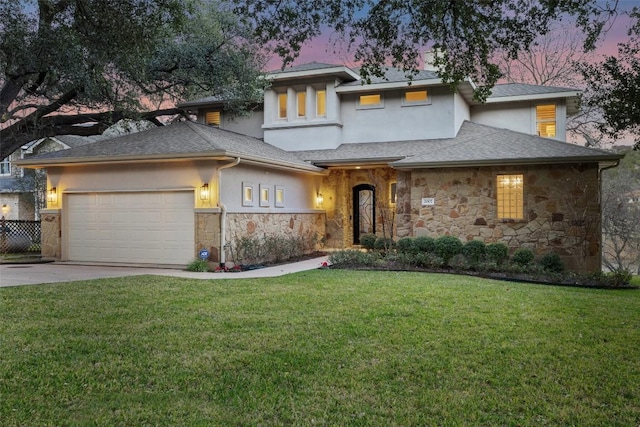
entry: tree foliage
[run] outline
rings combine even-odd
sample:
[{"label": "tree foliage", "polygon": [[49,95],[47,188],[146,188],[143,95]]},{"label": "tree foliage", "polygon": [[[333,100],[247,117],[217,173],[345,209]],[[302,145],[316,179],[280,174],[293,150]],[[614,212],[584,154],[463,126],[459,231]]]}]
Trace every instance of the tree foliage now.
[{"label": "tree foliage", "polygon": [[297,56],[303,44],[328,28],[342,34],[355,50],[355,60],[362,63],[361,74],[366,82],[373,76],[382,77],[382,67],[389,64],[402,69],[410,76],[417,70],[421,51],[428,47],[438,49],[434,65],[440,68],[440,76],[453,86],[469,77],[477,84],[476,97],[484,100],[500,76],[500,70],[491,58],[497,49],[504,49],[512,59],[528,47],[538,35],[547,33],[552,22],[571,16],[578,27],[586,31],[585,48],[592,48],[615,4],[590,0],[547,0],[534,2],[527,0],[458,1],[440,0],[326,0],[322,2],[314,0],[240,0],[236,9],[240,16],[245,16],[262,42],[271,42],[272,49],[283,58],[283,66],[292,62]]},{"label": "tree foliage", "polygon": [[597,106],[603,110],[603,121],[599,128],[612,138],[617,138],[626,133],[636,134],[635,149],[640,151],[640,138],[637,137],[640,133],[640,9],[635,8],[629,13],[633,23],[628,32],[629,38],[627,42],[618,44],[618,54],[605,57],[604,61],[593,64],[584,64],[581,68],[582,73],[588,84],[588,90],[585,97],[586,102],[590,105]]},{"label": "tree foliage", "polygon": [[159,116],[181,113],[179,109],[173,108],[174,103],[197,96],[214,96],[225,99],[253,100],[259,92],[260,73],[263,63],[260,49],[249,41],[248,33],[231,12],[215,1],[181,0],[46,0],[28,1],[0,0],[0,157],[5,157],[30,140],[60,134],[92,135],[101,133],[110,125],[124,118],[157,120]]}]

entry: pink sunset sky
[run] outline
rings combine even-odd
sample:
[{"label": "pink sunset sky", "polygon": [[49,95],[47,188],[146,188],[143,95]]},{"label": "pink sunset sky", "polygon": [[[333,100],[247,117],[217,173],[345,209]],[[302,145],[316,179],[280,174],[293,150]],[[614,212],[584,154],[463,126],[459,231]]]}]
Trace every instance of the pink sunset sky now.
[{"label": "pink sunset sky", "polygon": [[[305,45],[301,50],[299,57],[295,60],[294,64],[301,64],[314,61],[338,64],[342,64],[348,66],[358,66],[353,60],[353,56],[349,51],[345,43],[340,39],[340,35],[333,33],[330,29],[328,31]],[[596,53],[596,58],[606,55],[616,55],[618,43],[628,41],[627,31],[629,27],[629,19],[623,12],[629,11],[634,7],[640,7],[640,0],[618,0],[618,7],[619,14],[611,23],[606,33],[598,43]],[[268,63],[267,70],[273,70],[281,68],[281,60],[275,56]]]}]

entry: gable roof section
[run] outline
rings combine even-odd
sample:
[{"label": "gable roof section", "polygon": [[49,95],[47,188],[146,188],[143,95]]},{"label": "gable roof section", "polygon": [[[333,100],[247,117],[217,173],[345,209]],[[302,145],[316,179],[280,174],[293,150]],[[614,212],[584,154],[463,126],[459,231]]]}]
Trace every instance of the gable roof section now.
[{"label": "gable roof section", "polygon": [[359,73],[343,65],[321,63],[317,62],[311,62],[286,68],[283,70],[277,70],[269,72],[269,78],[274,81],[285,80],[293,80],[314,78],[321,77],[334,77],[344,81],[356,81],[360,79]]},{"label": "gable roof section", "polygon": [[443,139],[372,143],[341,144],[336,150],[317,150],[296,152],[301,158],[319,166],[340,166],[387,163],[397,169],[508,165],[575,163],[589,163],[619,160],[622,156],[601,150],[583,147],[555,140],[477,124],[465,121],[456,137]]},{"label": "gable roof section", "polygon": [[216,128],[190,122],[182,122],[173,124],[69,149],[38,155],[16,162],[19,166],[34,167],[46,167],[59,165],[155,161],[173,161],[183,159],[206,158],[220,160],[239,157],[244,160],[268,166],[310,172],[321,172],[323,170],[300,160],[297,156],[254,138]]}]

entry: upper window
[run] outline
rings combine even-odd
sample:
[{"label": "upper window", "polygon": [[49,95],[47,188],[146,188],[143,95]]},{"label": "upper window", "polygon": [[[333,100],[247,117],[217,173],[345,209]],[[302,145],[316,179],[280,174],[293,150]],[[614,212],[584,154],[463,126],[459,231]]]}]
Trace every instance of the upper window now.
[{"label": "upper window", "polygon": [[536,129],[538,136],[544,137],[555,138],[556,136],[556,108],[555,104],[551,104],[547,105],[536,105],[536,121],[537,129]]},{"label": "upper window", "polygon": [[297,116],[298,118],[302,118],[306,117],[306,92],[302,91],[296,93],[297,103]]},{"label": "upper window", "polygon": [[221,112],[219,111],[211,111],[206,113],[205,118],[206,125],[219,127],[221,122]]},{"label": "upper window", "polygon": [[409,90],[404,93],[403,103],[406,105],[424,104],[428,102],[428,95],[427,90]]},{"label": "upper window", "polygon": [[281,119],[286,119],[287,117],[287,94],[285,93],[282,93],[278,94],[278,118]]},{"label": "upper window", "polygon": [[319,117],[325,117],[326,115],[326,90],[319,90],[317,91],[316,92],[316,116]]},{"label": "upper window", "polygon": [[498,219],[524,219],[523,176],[522,174],[514,174],[510,175],[497,175],[497,215]]},{"label": "upper window", "polygon": [[10,175],[11,173],[11,164],[8,157],[7,157],[0,162],[0,175]]},{"label": "upper window", "polygon": [[381,94],[371,94],[369,95],[362,95],[359,97],[358,108],[378,108],[383,107],[383,100]]}]

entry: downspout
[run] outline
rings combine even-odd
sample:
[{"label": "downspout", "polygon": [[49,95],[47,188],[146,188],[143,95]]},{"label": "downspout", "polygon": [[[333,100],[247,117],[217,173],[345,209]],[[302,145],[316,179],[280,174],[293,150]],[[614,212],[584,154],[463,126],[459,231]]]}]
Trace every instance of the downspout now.
[{"label": "downspout", "polygon": [[226,257],[225,251],[226,231],[226,219],[227,209],[225,205],[221,202],[221,182],[222,170],[225,169],[231,168],[238,165],[240,162],[240,157],[237,157],[234,162],[229,163],[221,166],[217,168],[217,183],[218,199],[217,206],[221,209],[220,228],[220,267],[225,267]]}]

